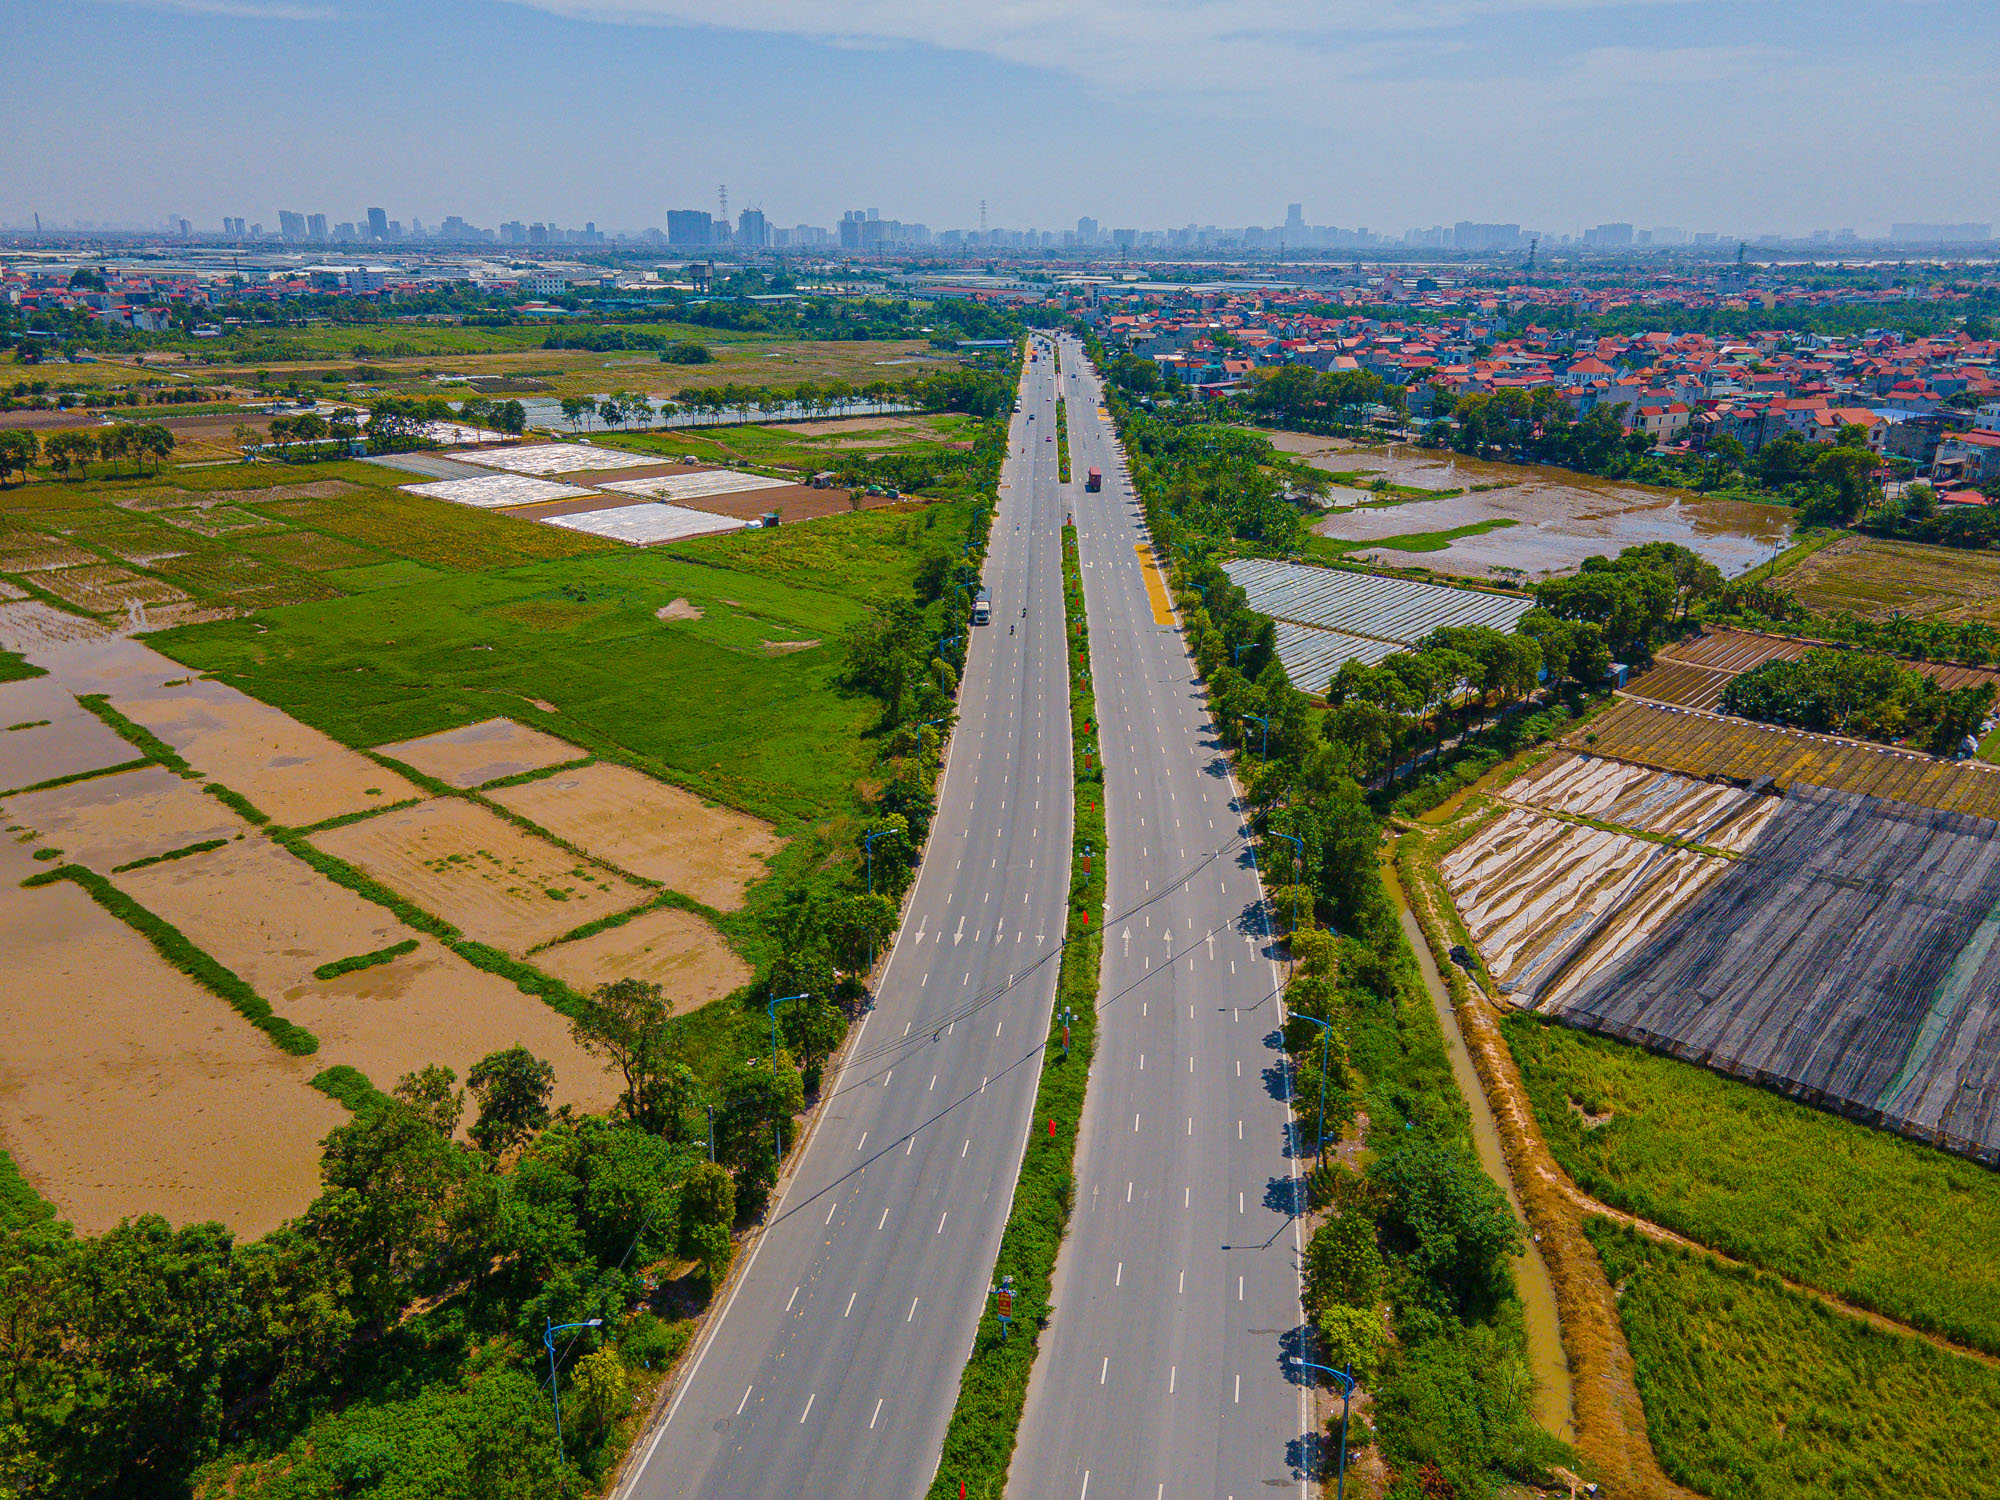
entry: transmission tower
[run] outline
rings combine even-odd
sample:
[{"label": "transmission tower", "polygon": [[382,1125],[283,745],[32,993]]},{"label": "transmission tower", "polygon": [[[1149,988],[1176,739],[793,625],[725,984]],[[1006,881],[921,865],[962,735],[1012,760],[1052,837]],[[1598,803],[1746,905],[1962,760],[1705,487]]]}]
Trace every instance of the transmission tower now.
[{"label": "transmission tower", "polygon": [[726,183],[718,185],[718,196],[721,221],[726,225],[729,221],[728,195]]}]

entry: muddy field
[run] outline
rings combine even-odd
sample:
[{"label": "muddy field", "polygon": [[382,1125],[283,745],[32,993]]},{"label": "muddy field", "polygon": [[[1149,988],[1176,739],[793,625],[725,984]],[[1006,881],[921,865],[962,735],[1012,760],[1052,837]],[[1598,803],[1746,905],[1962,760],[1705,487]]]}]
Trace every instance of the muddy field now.
[{"label": "muddy field", "polygon": [[457,798],[440,798],[315,835],[313,842],[326,852],[359,867],[420,907],[477,939],[517,956],[591,921],[631,908],[647,898],[647,890],[525,832],[484,808]]},{"label": "muddy field", "polygon": [[[1602,480],[1560,469],[1492,463],[1401,445],[1385,448],[1305,454],[1313,465],[1336,472],[1358,471],[1360,485],[1379,477],[1417,490],[1465,492],[1448,498],[1411,500],[1391,505],[1342,505],[1315,527],[1320,534],[1344,541],[1377,541],[1501,522],[1495,529],[1453,540],[1438,550],[1364,549],[1354,556],[1404,565],[1414,561],[1443,572],[1485,577],[1495,568],[1517,569],[1532,578],[1573,570],[1588,556],[1656,540],[1688,546],[1732,577],[1770,558],[1790,535],[1792,514],[1782,507],[1703,499],[1690,493]],[[1505,486],[1472,494],[1473,486]]]},{"label": "muddy field", "polygon": [[1775,580],[1776,586],[1793,594],[1805,607],[1824,614],[1846,611],[1867,619],[1887,619],[1897,614],[1925,618],[2000,622],[2000,553],[1858,537],[1845,537],[1812,554]]},{"label": "muddy field", "polygon": [[80,888],[66,882],[32,891],[9,890],[0,901],[0,947],[8,961],[8,1024],[0,1029],[0,1139],[31,1183],[80,1231],[99,1234],[127,1216],[158,1212],[177,1225],[215,1218],[243,1236],[261,1234],[304,1208],[318,1188],[318,1141],[349,1118],[346,1109],[306,1086],[322,1062],[287,1056],[219,999],[163,963],[145,939],[105,912]]},{"label": "muddy field", "polygon": [[237,792],[278,823],[298,827],[418,795],[417,788],[385,768],[275,709],[217,681],[185,681],[184,670],[163,658],[156,658],[165,669],[183,674],[180,687],[158,687],[144,694],[113,694],[112,706],[169,744],[192,765]]},{"label": "muddy field", "polygon": [[494,792],[494,800],[598,857],[724,912],[739,908],[747,885],[769,873],[765,861],[782,845],[767,824],[734,810],[707,805],[693,795],[622,766],[600,763]]},{"label": "muddy field", "polygon": [[[118,885],[244,979],[286,1016],[320,1039],[319,1066],[352,1065],[386,1089],[405,1073],[437,1061],[460,1073],[485,1054],[519,1043],[557,1067],[559,1102],[599,1108],[611,1097],[607,1074],[572,1041],[566,1019],[506,980],[473,968],[447,949],[409,929],[383,908],[324,878],[290,852],[259,837],[119,876]],[[314,969],[355,955],[377,952],[410,939],[420,948],[393,961],[327,980],[315,979]]]},{"label": "muddy field", "polygon": [[63,858],[107,874],[124,864],[218,838],[234,840],[249,827],[215,797],[203,794],[200,782],[187,780],[155,765],[49,789],[5,798],[6,822],[37,834],[37,847],[61,849]]},{"label": "muddy field", "polygon": [[96,718],[78,706],[74,697],[48,678],[0,684],[0,789],[11,789],[135,760],[137,752]]},{"label": "muddy field", "polygon": [[675,908],[661,908],[589,937],[537,952],[531,962],[582,991],[623,978],[635,978],[660,985],[678,1014],[727,995],[752,977],[752,968],[730,949],[720,933],[699,917]]},{"label": "muddy field", "polygon": [[379,752],[449,784],[466,788],[581,758],[586,753],[569,742],[501,717],[410,740],[376,747]]}]

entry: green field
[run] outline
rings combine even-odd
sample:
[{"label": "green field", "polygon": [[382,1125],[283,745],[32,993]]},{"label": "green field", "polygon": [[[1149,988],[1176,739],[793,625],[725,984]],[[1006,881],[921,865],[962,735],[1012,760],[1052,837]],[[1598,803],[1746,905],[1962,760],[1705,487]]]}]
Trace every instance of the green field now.
[{"label": "green field", "polygon": [[652,432],[641,434],[593,434],[592,441],[605,446],[676,457],[687,453],[710,463],[743,463],[818,472],[844,456],[934,452],[953,446],[969,446],[976,425],[971,418],[952,413],[910,415],[879,419],[858,419],[837,433],[807,433],[790,424],[745,424],[692,431]]},{"label": "green field", "polygon": [[[917,555],[905,540],[931,516],[939,526],[958,521],[955,506],[931,511],[872,511],[790,528],[490,571],[423,577],[357,595],[155,634],[156,649],[220,678],[353,746],[375,745],[501,715],[517,716],[590,747],[629,751],[692,788],[785,825],[851,810],[875,756],[861,736],[877,710],[837,690],[840,633],[863,616],[868,601],[908,593]],[[682,597],[703,611],[700,619],[661,621],[655,612]],[[782,651],[768,649],[805,640],[822,644]]]},{"label": "green field", "polygon": [[1886,1497],[2000,1494],[2000,1372],[1909,1336],[1883,1332],[1759,1275],[1654,1242],[1599,1217],[1585,1225],[1614,1285],[1655,1452],[1669,1476],[1715,1500],[1859,1500]]},{"label": "green field", "polygon": [[1543,1133],[1560,1166],[1585,1190],[1599,1199],[1732,1256],[1904,1322],[2000,1354],[2000,1177],[1969,1161],[1794,1102],[1747,1083],[1603,1038],[1525,1017],[1511,1017],[1502,1024]]}]

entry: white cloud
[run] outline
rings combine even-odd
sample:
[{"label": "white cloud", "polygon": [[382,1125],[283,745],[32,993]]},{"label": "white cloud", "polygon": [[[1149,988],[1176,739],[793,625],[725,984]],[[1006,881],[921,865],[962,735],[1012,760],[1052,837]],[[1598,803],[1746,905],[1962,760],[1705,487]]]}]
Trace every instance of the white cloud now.
[{"label": "white cloud", "polygon": [[560,16],[605,22],[693,26],[794,36],[837,45],[915,44],[989,56],[1012,63],[1063,69],[1115,90],[1182,89],[1229,94],[1328,73],[1349,78],[1390,60],[1409,61],[1413,43],[1435,48],[1441,35],[1484,22],[1534,14],[1681,7],[1696,0],[729,0],[513,0]]}]

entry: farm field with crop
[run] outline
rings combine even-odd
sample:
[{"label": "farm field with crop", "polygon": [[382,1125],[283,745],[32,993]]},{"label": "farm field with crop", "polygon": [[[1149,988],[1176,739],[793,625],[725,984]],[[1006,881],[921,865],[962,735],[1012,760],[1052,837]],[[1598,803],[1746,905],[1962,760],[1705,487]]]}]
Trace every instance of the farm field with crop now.
[{"label": "farm field with crop", "polygon": [[[1654,665],[1631,681],[1627,690],[1634,696],[1681,707],[1717,710],[1728,683],[1742,673],[1770,660],[1797,660],[1817,644],[1810,640],[1723,629],[1711,629],[1658,650]],[[2000,682],[2000,672],[1990,668],[1919,662],[1909,664],[1949,690]]]},{"label": "farm field with crop", "polygon": [[1863,1496],[1990,1493],[2000,1486],[2000,1372],[1907,1335],[1879,1330],[1756,1274],[1655,1242],[1599,1218],[1586,1226],[1614,1285],[1654,1448],[1670,1477],[1718,1500],[1855,1500]]},{"label": "farm field with crop", "polygon": [[2000,1180],[1988,1168],[1685,1062],[1530,1016],[1504,1018],[1501,1026],[1549,1150],[1578,1186],[1605,1203],[1651,1221],[1740,1260],[1969,1346],[2000,1355],[2000,1273],[1986,1249],[2000,1233]]},{"label": "farm field with crop", "polygon": [[1881,620],[1899,614],[1918,618],[2000,622],[2000,553],[1855,536],[1844,538],[1808,556],[1773,582],[1814,612],[1832,615],[1845,610],[1863,618]]}]

